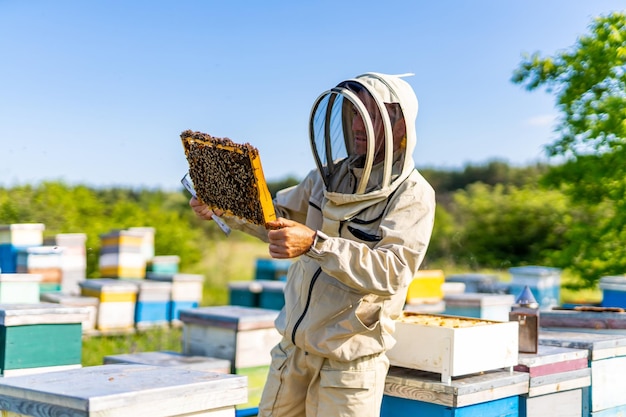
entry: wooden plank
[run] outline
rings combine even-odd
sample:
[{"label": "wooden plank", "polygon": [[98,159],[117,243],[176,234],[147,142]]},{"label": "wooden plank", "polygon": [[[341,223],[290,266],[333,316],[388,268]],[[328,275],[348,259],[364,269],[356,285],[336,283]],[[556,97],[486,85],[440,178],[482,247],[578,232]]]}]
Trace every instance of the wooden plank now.
[{"label": "wooden plank", "polygon": [[396,367],[391,367],[386,378],[385,395],[438,404],[451,407],[461,407],[507,397],[524,394],[528,392],[529,377],[527,373],[513,372],[502,370],[490,371],[478,374],[453,379],[450,384],[442,383],[437,374],[418,370]]},{"label": "wooden plank", "polygon": [[541,311],[541,327],[548,329],[553,328],[574,328],[594,330],[610,329],[626,331],[626,312],[594,312],[566,310],[553,310],[549,311]]},{"label": "wooden plank", "polygon": [[592,381],[591,394],[591,411],[593,412],[626,405],[626,356],[618,357],[591,362],[591,377]]},{"label": "wooden plank", "polygon": [[216,373],[193,371],[182,369],[128,364],[130,365],[107,365],[87,367],[74,370],[8,378],[0,381],[0,402],[6,411],[37,416],[65,415],[69,416],[110,417],[162,417],[192,415],[202,415],[211,410],[218,410],[245,402],[247,396],[246,381],[245,377]]},{"label": "wooden plank", "polygon": [[521,372],[528,372],[531,378],[546,375],[584,368],[588,367],[588,350],[584,349],[579,349],[565,348],[557,346],[538,345],[538,353],[519,353],[519,364],[513,368]]},{"label": "wooden plank", "polygon": [[578,349],[586,349],[590,352],[588,357],[590,361],[626,355],[626,335],[616,335],[596,333],[551,331],[546,329],[541,329],[539,336],[539,345],[557,346]]},{"label": "wooden plank", "polygon": [[531,398],[527,398],[523,396],[520,399],[520,413],[519,417],[582,417],[582,389],[573,389],[575,390],[563,391]]},{"label": "wooden plank", "polygon": [[36,304],[0,304],[0,326],[19,326],[37,324],[52,324],[75,323],[80,323],[88,318],[88,310],[82,307],[68,307],[50,303],[38,303]]},{"label": "wooden plank", "polygon": [[532,397],[562,391],[586,387],[591,385],[591,368],[585,368],[556,374],[547,375],[534,378],[530,378],[528,396]]},{"label": "wooden plank", "polygon": [[269,328],[273,328],[275,319],[278,315],[278,311],[273,310],[238,306],[230,306],[221,306],[203,307],[181,312],[180,319],[186,323],[192,323],[209,327],[219,327],[236,330],[248,330]]},{"label": "wooden plank", "polygon": [[227,373],[231,373],[231,364],[229,360],[203,356],[197,356],[185,355],[177,352],[163,351],[154,351],[152,352],[141,352],[128,354],[110,355],[103,357],[104,364],[136,364],[157,366],[178,367],[184,369],[199,371],[205,371]]},{"label": "wooden plank", "polygon": [[519,417],[519,396],[512,396],[485,402],[462,407],[449,407],[433,403],[384,395],[383,397],[380,417],[387,417],[409,416],[430,417],[484,417],[488,416],[509,417]]}]

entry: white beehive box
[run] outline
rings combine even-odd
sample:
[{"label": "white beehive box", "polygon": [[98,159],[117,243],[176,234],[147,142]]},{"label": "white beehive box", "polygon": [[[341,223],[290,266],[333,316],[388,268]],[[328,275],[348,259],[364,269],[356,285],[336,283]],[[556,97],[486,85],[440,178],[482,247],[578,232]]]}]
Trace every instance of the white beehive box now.
[{"label": "white beehive box", "polygon": [[441,374],[441,382],[450,383],[452,377],[514,366],[518,364],[518,322],[499,322],[473,318],[431,314],[414,313],[405,311],[402,317],[397,320],[394,336],[398,343],[386,353],[391,365]]}]

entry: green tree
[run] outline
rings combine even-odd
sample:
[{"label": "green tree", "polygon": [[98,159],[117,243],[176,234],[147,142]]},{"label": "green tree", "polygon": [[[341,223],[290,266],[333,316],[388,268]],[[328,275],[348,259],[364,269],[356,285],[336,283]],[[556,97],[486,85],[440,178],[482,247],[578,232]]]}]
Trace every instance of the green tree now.
[{"label": "green tree", "polygon": [[564,195],[557,191],[542,190],[535,185],[528,185],[521,188],[499,184],[494,186],[476,183],[454,194],[455,211],[454,215],[457,222],[458,237],[454,242],[457,263],[464,264],[474,267],[507,268],[513,266],[536,264],[544,265],[549,264],[553,251],[561,248],[569,219],[567,201]]},{"label": "green tree", "polygon": [[512,81],[531,90],[544,87],[556,96],[556,105],[561,115],[557,126],[558,138],[546,147],[549,155],[564,158],[565,163],[553,168],[545,178],[545,183],[560,188],[572,198],[572,209],[582,214],[575,216],[569,234],[569,243],[556,258],[560,265],[580,274],[589,285],[593,285],[602,275],[626,272],[624,257],[624,242],[626,223],[626,91],[626,14],[617,12],[595,18],[589,28],[589,33],[579,38],[573,46],[548,57],[543,57],[538,53],[526,56],[513,74]]}]

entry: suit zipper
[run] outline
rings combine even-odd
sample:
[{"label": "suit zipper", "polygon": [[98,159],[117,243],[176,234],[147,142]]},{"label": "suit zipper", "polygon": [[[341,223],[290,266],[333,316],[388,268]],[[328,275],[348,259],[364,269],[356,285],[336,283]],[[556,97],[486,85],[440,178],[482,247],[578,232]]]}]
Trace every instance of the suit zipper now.
[{"label": "suit zipper", "polygon": [[311,302],[313,287],[315,283],[321,272],[321,266],[316,271],[311,280],[308,292],[306,303],[304,309],[302,313],[295,324],[292,333],[292,342],[295,346],[296,331],[303,320],[309,308]]}]

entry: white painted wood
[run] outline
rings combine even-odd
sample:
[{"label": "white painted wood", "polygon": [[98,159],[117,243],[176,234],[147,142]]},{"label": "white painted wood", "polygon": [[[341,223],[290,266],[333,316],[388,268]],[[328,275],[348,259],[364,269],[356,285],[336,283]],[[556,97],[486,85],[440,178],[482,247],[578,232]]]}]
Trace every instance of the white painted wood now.
[{"label": "white painted wood", "polygon": [[129,268],[145,268],[145,264],[146,266],[144,255],[140,252],[134,253],[124,252],[122,253],[119,252],[115,253],[105,253],[100,255],[99,260],[99,267],[103,268],[121,266]]},{"label": "white painted wood", "polygon": [[526,399],[526,417],[582,417],[582,389],[575,389]]},{"label": "white painted wood", "polygon": [[593,412],[615,407],[626,405],[626,356],[618,357],[591,362],[591,377],[592,381],[591,398],[591,411]]},{"label": "white painted wood", "polygon": [[68,307],[50,303],[39,303],[35,304],[0,304],[0,325],[5,326],[16,326],[36,324],[82,323],[88,316],[88,310],[83,307]]},{"label": "white painted wood", "polygon": [[43,367],[16,369],[3,370],[3,374],[2,377],[12,377],[16,376],[37,374],[47,372],[55,372],[81,368],[82,365],[78,364],[74,364],[72,365],[64,365]]},{"label": "white painted wood", "polygon": [[558,346],[579,349],[587,349],[589,352],[589,359],[592,361],[619,356],[626,356],[626,335],[621,335],[585,332],[562,331],[557,331],[541,329],[539,335],[539,344],[543,345]]},{"label": "white painted wood", "polygon": [[45,225],[41,223],[25,223],[21,224],[0,225],[0,244],[4,244],[7,243],[16,246],[37,246],[43,244],[43,232],[45,228]]},{"label": "white painted wood", "polygon": [[202,291],[204,279],[204,276],[199,274],[187,274],[183,273],[169,274],[163,274],[148,272],[146,279],[150,280],[170,282],[172,284],[171,293],[171,299],[174,301],[195,301],[199,302],[202,298]]},{"label": "white painted wood", "polygon": [[75,370],[9,378],[0,380],[0,402],[5,410],[37,417],[55,415],[102,417],[143,417],[202,416],[221,417],[234,415],[227,410],[247,401],[247,385],[245,377],[227,374],[193,371],[175,368],[134,365],[103,365]]},{"label": "white painted wood", "polygon": [[40,301],[45,302],[54,303],[70,307],[83,307],[87,313],[87,318],[82,323],[82,327],[83,331],[90,331],[94,329],[95,330],[99,304],[99,300],[95,297],[91,297],[60,293],[44,293],[40,295]]},{"label": "white painted wood", "polygon": [[132,280],[128,279],[123,281],[129,282],[136,286],[138,291],[137,294],[137,301],[169,301],[171,298],[172,286],[171,282],[148,280],[137,280],[139,279]]},{"label": "white painted wood", "polygon": [[193,356],[182,354],[177,352],[161,351],[155,351],[153,352],[143,352],[128,354],[110,355],[104,357],[104,364],[126,363],[159,366],[168,366],[197,371],[205,371],[226,373],[230,373],[231,369],[231,363],[229,360],[203,356]]},{"label": "white painted wood", "polygon": [[559,346],[539,345],[537,353],[520,353],[518,361],[520,365],[526,366],[530,368],[533,367],[552,364],[580,359],[587,359],[589,355],[589,351],[586,349],[581,349],[567,348]]},{"label": "white painted wood", "polygon": [[43,278],[43,274],[13,273],[0,274],[0,303],[17,304],[31,304],[39,302],[40,284]]},{"label": "white painted wood", "polygon": [[451,377],[469,374],[488,370],[514,366],[518,364],[518,322],[484,322],[487,324],[470,327],[456,328],[424,325],[397,321],[394,336],[396,343],[387,353],[391,365],[432,372],[442,374],[443,381]]},{"label": "white painted wood", "polygon": [[127,302],[100,302],[98,311],[96,327],[99,330],[111,330],[131,328],[134,326],[134,318],[136,303],[131,301]]},{"label": "white painted wood", "polygon": [[564,372],[538,377],[530,378],[528,396],[532,397],[563,391],[587,387],[591,385],[591,368],[585,368],[576,370]]}]

